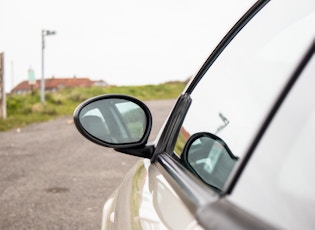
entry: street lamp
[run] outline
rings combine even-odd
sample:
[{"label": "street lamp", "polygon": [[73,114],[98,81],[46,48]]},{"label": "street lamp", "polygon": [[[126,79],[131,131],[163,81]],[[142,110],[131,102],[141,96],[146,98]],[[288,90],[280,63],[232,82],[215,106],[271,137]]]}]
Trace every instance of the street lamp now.
[{"label": "street lamp", "polygon": [[41,87],[41,103],[44,104],[45,102],[45,86],[44,69],[44,57],[45,41],[45,36],[54,35],[57,33],[55,31],[43,30],[41,31],[42,41],[42,70]]}]

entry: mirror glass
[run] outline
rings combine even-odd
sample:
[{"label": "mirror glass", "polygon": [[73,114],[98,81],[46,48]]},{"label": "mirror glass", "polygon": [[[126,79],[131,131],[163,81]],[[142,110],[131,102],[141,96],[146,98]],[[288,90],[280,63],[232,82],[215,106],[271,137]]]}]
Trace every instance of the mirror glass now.
[{"label": "mirror glass", "polygon": [[195,136],[192,137],[192,141],[188,144],[186,152],[185,150],[186,158],[187,163],[194,172],[196,174],[206,183],[211,186],[217,189],[222,190],[225,183],[237,160],[237,156],[236,158],[229,149],[227,145],[219,138],[212,134],[204,134]]},{"label": "mirror glass", "polygon": [[112,144],[123,144],[134,143],[139,141],[144,137],[147,121],[145,113],[141,107],[135,103],[131,101],[119,98],[103,98],[103,99],[91,102],[83,107],[79,114],[79,121],[81,125],[88,134],[101,141]]}]

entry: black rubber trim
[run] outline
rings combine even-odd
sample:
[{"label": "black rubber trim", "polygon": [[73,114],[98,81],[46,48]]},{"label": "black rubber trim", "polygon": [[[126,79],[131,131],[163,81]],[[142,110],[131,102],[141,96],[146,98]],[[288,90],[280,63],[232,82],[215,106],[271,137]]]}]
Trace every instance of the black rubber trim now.
[{"label": "black rubber trim", "polygon": [[219,194],[210,188],[202,182],[194,175],[187,169],[182,165],[173,159],[166,153],[162,153],[157,156],[157,166],[163,175],[183,201],[192,213],[198,213],[198,210],[210,203],[212,203],[219,198]]},{"label": "black rubber trim", "polygon": [[159,170],[186,206],[189,211],[194,215],[199,225],[206,229],[212,230],[217,229],[273,229],[273,227],[240,208],[227,201],[225,197],[211,189],[194,176],[193,174],[172,158],[167,153],[158,154],[155,164]]},{"label": "black rubber trim", "polygon": [[188,87],[186,91],[186,93],[191,94],[195,87],[211,66],[220,55],[226,47],[234,38],[249,21],[271,0],[260,0],[255,3],[241,18],[231,29],[225,36],[210,55],[200,69],[191,83]]},{"label": "black rubber trim", "polygon": [[[156,156],[165,151],[170,145],[176,141],[177,137],[176,131],[180,129],[181,126],[188,109],[191,103],[191,100],[190,95],[186,94],[182,94],[178,99],[171,113],[158,142],[155,151],[151,160],[152,163],[156,160]],[[173,149],[170,150],[173,151]]]}]

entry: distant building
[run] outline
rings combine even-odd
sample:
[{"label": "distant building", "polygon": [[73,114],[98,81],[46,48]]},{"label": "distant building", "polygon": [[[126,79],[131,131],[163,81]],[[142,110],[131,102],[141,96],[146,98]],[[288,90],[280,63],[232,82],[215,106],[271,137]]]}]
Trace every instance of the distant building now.
[{"label": "distant building", "polygon": [[[73,77],[75,78],[53,78],[45,79],[45,91],[47,91],[54,92],[64,88],[85,87],[90,87],[94,86],[105,87],[109,85],[104,81],[102,80],[93,81],[88,78],[79,78]],[[36,79],[35,84],[30,85],[28,81],[24,81],[20,83],[15,87],[11,90],[11,94],[24,94],[31,93],[32,90],[40,90],[41,88],[41,80],[37,80]]]}]

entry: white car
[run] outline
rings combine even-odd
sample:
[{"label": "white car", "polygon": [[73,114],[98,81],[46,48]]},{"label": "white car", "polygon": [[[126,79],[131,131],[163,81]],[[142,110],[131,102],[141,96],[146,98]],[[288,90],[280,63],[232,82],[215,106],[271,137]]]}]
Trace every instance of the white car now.
[{"label": "white car", "polygon": [[78,106],[74,113],[74,119],[77,129],[87,138],[96,143],[123,153],[143,157],[126,176],[121,184],[104,205],[102,229],[109,229],[314,229],[315,225],[315,58],[315,0],[278,0],[270,1],[262,0],[256,2],[226,35],[214,50],[199,71],[179,97],[154,143],[147,143],[152,125],[152,116],[146,105],[137,99],[124,95],[103,95],[89,99]]}]

